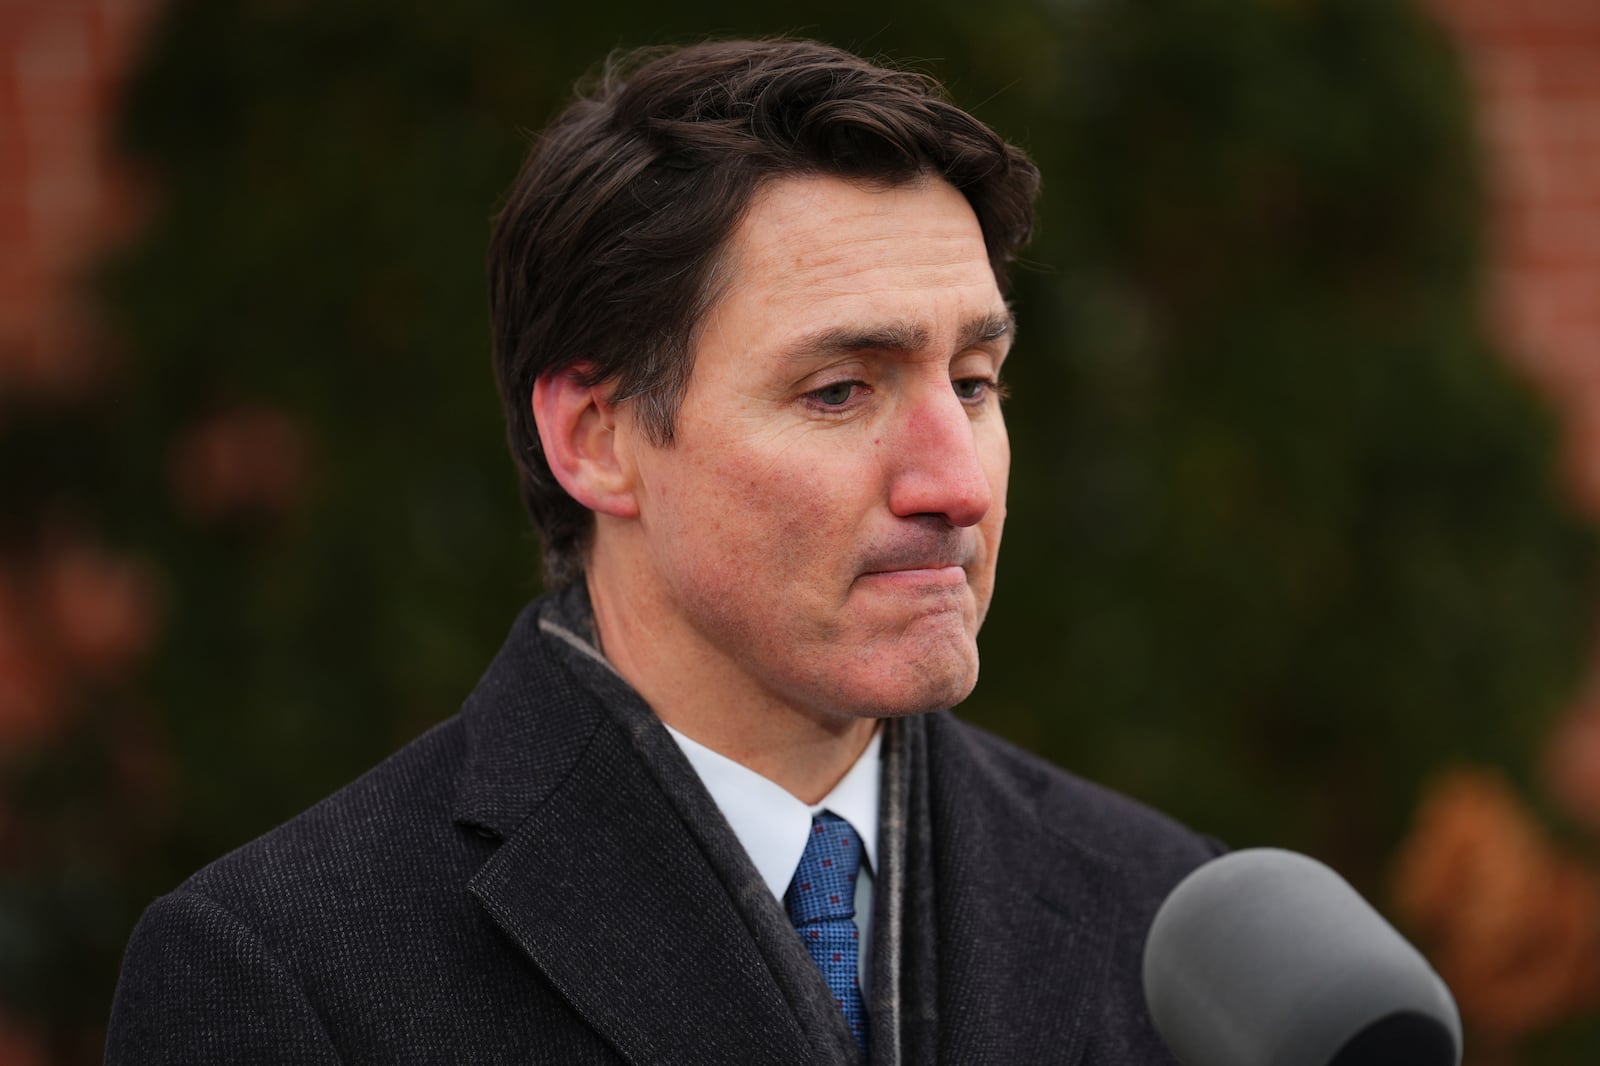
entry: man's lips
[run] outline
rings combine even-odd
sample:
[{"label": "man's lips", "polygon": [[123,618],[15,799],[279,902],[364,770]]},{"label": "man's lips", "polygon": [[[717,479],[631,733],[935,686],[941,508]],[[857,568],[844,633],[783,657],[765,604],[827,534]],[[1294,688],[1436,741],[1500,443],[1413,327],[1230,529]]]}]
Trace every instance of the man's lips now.
[{"label": "man's lips", "polygon": [[954,564],[935,564],[923,566],[909,566],[863,572],[861,580],[877,583],[916,585],[960,585],[966,582],[967,576],[964,567]]},{"label": "man's lips", "polygon": [[857,559],[857,582],[909,588],[960,587],[968,583],[967,567],[974,565],[981,556],[981,544],[972,531],[948,527],[936,530],[928,529],[907,530],[910,535],[886,538],[870,546]]}]

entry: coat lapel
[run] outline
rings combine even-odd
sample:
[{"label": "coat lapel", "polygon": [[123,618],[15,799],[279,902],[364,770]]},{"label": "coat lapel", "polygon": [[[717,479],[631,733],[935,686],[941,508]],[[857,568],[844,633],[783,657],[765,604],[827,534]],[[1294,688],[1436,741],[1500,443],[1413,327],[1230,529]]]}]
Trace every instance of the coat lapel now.
[{"label": "coat lapel", "polygon": [[659,791],[629,763],[623,736],[604,727],[567,781],[509,837],[471,883],[471,891],[577,1011],[633,1063],[804,1063],[804,1040],[733,904],[678,819],[666,808]]},{"label": "coat lapel", "polygon": [[582,682],[553,658],[530,608],[464,709],[470,746],[456,805],[457,821],[503,842],[467,886],[504,932],[583,1018],[632,1064],[809,1064],[808,1043],[741,914],[696,839],[640,759],[629,737]]}]

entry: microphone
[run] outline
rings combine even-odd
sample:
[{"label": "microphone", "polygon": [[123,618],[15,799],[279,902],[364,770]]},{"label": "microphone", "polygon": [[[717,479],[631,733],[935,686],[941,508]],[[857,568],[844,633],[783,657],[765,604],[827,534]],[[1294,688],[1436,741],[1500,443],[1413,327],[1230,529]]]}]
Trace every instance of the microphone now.
[{"label": "microphone", "polygon": [[1308,856],[1277,849],[1251,849],[1224,855],[1197,868],[1169,894],[1152,923],[1143,958],[1143,984],[1148,1009],[1162,1038],[1185,1066],[1460,1066],[1462,1041],[1459,1013],[1447,988],[1423,957],[1333,870]]}]

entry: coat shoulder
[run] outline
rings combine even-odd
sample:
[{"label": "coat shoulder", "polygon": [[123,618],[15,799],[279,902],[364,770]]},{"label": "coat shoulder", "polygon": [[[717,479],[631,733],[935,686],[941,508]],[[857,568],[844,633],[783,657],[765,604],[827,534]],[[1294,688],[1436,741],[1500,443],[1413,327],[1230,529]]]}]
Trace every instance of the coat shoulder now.
[{"label": "coat shoulder", "polygon": [[289,908],[296,922],[305,922],[308,910],[325,903],[334,907],[354,894],[381,890],[392,873],[404,871],[408,881],[429,876],[428,864],[417,863],[424,853],[443,859],[462,846],[450,816],[465,746],[460,720],[454,717],[428,731],[344,787],[274,829],[210,863],[185,881],[178,891],[209,898],[248,918],[265,919],[275,910]]},{"label": "coat shoulder", "polygon": [[287,1063],[441,1061],[446,1047],[471,1047],[477,1061],[611,1061],[587,1027],[544,984],[467,888],[499,843],[486,829],[455,817],[460,770],[468,747],[457,719],[434,729],[314,807],[202,869],[147,910],[130,939],[108,1029],[108,1062],[276,1062]]},{"label": "coat shoulder", "polygon": [[1196,832],[1178,820],[1131,797],[1063,769],[983,729],[950,716],[941,716],[934,729],[934,742],[959,751],[1000,803],[1030,812],[1042,831],[1102,858],[1122,875],[1168,887],[1195,867],[1226,850],[1218,840]]}]

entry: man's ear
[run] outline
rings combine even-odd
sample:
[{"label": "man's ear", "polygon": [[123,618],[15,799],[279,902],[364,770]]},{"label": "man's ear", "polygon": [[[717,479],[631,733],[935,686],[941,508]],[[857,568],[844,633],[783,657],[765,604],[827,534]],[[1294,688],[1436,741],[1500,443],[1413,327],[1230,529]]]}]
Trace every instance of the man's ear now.
[{"label": "man's ear", "polygon": [[638,517],[638,507],[633,491],[633,471],[616,433],[618,419],[627,417],[610,402],[610,384],[584,385],[587,367],[577,365],[538,377],[532,391],[531,404],[546,462],[559,483],[572,498],[591,511],[621,518]]}]

